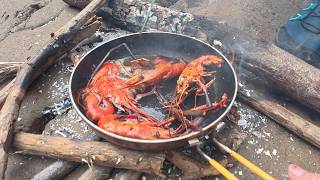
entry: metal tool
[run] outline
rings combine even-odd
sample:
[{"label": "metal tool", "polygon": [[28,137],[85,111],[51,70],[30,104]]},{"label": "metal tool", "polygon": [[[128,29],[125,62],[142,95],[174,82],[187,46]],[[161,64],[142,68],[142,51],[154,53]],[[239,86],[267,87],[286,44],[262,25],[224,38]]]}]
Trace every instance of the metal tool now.
[{"label": "metal tool", "polygon": [[221,143],[215,138],[213,138],[213,140],[218,146],[218,147],[222,149],[232,157],[242,164],[243,165],[247,167],[250,171],[254,173],[260,177],[265,180],[274,180],[276,179],[261,169],[238,153],[232,150],[228,147]]}]

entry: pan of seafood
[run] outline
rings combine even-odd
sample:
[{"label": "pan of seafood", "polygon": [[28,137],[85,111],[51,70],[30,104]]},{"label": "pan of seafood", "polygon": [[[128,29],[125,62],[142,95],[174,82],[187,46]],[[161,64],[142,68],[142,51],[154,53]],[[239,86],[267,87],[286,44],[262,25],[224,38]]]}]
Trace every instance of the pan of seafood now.
[{"label": "pan of seafood", "polygon": [[194,38],[179,34],[160,32],[146,32],[126,35],[101,44],[85,55],[75,68],[72,74],[70,82],[70,95],[74,107],[84,121],[101,137],[111,142],[128,148],[142,150],[161,150],[187,146],[190,140],[203,136],[211,130],[213,130],[229,111],[235,99],[237,91],[237,79],[233,67],[224,55],[216,49],[208,44]]}]

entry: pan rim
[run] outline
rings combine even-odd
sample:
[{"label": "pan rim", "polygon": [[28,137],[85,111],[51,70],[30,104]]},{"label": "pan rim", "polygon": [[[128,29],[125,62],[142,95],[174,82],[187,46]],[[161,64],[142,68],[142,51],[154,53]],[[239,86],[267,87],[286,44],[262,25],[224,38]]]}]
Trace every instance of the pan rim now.
[{"label": "pan rim", "polygon": [[[92,128],[100,133],[105,134],[112,137],[112,138],[119,139],[132,143],[148,144],[167,143],[174,142],[187,139],[187,140],[194,139],[198,134],[202,135],[201,132],[205,132],[212,128],[220,122],[226,115],[230,110],[235,101],[238,89],[238,79],[235,71],[229,60],[225,56],[224,54],[214,47],[209,44],[194,37],[177,33],[157,31],[151,32],[131,33],[116,37],[111,39],[100,44],[86,53],[75,66],[71,74],[69,82],[69,94],[73,107],[77,112],[80,117]],[[214,121],[203,128],[202,131],[194,131],[185,135],[180,136],[167,139],[148,140],[131,138],[115,134],[102,129],[86,117],[80,110],[73,97],[72,93],[72,89],[71,85],[74,74],[78,66],[85,57],[93,51],[107,43],[108,43],[117,39],[123,38],[125,37],[138,35],[145,34],[155,34],[153,33],[170,34],[177,36],[183,36],[181,37],[192,39],[201,43],[211,48],[223,58],[227,63],[231,69],[233,76],[235,80],[235,84],[234,93],[230,102],[230,103],[223,113]]]}]

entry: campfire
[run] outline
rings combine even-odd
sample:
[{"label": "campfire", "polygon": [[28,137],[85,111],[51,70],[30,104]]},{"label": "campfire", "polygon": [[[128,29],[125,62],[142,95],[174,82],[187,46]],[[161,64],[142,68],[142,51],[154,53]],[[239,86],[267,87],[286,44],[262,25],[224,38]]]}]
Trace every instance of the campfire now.
[{"label": "campfire", "polygon": [[[272,179],[271,175],[253,164],[240,158],[236,152],[245,138],[243,128],[253,133],[259,124],[250,124],[249,118],[259,119],[262,125],[267,117],[273,120],[314,146],[320,148],[319,126],[303,118],[295,111],[283,105],[285,101],[274,93],[281,93],[298,102],[301,109],[311,109],[315,114],[320,112],[320,71],[307,63],[271,44],[253,38],[237,30],[214,20],[174,10],[152,3],[128,0],[106,2],[102,0],[82,1],[63,0],[69,5],[81,10],[77,15],[56,32],[50,34],[51,40],[38,53],[23,64],[18,63],[0,64],[2,72],[1,82],[10,81],[1,90],[0,97],[1,140],[1,179],[5,177],[9,151],[29,155],[33,155],[59,159],[34,175],[33,179],[63,178],[81,164],[87,167],[77,179],[99,179],[103,178],[126,179],[144,179],[162,177],[177,179],[194,179],[222,175],[235,178],[233,174],[224,172],[233,166],[235,161],[232,157],[247,166],[260,177]],[[171,86],[174,92],[179,83],[179,75],[195,61],[203,65],[201,70],[192,67],[192,72],[199,70],[198,74],[206,74],[188,82],[199,86],[186,89],[172,93],[162,93],[163,89],[168,90]],[[24,118],[24,108],[32,108],[34,100],[29,98],[28,93],[40,93],[39,97],[46,97],[50,104],[42,103],[28,124]],[[149,132],[145,134],[135,134],[110,128],[110,123],[117,122],[116,126],[123,126],[120,121],[130,121],[136,124],[130,129]],[[123,66],[121,73],[111,71],[106,74],[120,75],[127,74],[127,78],[100,79],[96,76],[108,67],[113,68]],[[140,100],[133,99],[149,91],[157,98],[141,102],[147,104],[159,100],[157,107],[147,111],[148,106],[140,106]],[[131,88],[129,93],[138,94],[117,97],[116,91],[120,89],[112,87],[112,82],[116,80],[124,84],[122,88]],[[160,82],[149,77],[155,73],[157,62],[161,62],[166,71]],[[108,120],[98,114],[112,103],[112,113],[108,113]],[[163,81],[175,81],[174,85],[163,85],[154,89],[150,87]],[[127,42],[126,51],[115,48],[123,42]],[[111,91],[115,97],[108,102],[100,100],[110,95]],[[177,69],[178,64],[184,67],[178,72],[173,72],[167,68]],[[166,124],[153,120],[154,117],[165,119]],[[141,54],[141,50],[153,52],[153,58],[149,53]],[[143,35],[150,36],[155,40],[143,39]],[[106,90],[104,83],[108,85],[108,95],[103,94]],[[42,78],[53,79],[43,84]],[[154,54],[151,45],[160,51]],[[277,151],[267,152],[271,155],[276,155]],[[192,102],[192,106],[185,105],[186,101]],[[184,38],[188,45],[182,46]],[[187,74],[183,80],[194,74]],[[92,109],[95,104],[99,109]],[[182,56],[186,59],[175,59]],[[168,53],[173,57],[165,57]],[[168,36],[168,41],[162,37]],[[119,136],[126,137],[119,140]],[[128,56],[119,57],[124,54]]]}]

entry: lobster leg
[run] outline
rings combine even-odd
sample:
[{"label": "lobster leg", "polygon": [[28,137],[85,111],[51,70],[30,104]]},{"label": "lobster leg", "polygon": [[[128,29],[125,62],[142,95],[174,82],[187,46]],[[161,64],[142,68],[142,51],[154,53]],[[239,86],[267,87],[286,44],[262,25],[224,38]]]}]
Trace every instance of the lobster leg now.
[{"label": "lobster leg", "polygon": [[211,106],[203,105],[187,110],[183,111],[183,114],[187,116],[205,116],[208,111],[215,111],[221,108],[226,107],[227,100],[227,96],[228,95],[224,94],[221,99],[218,103],[212,103]]},{"label": "lobster leg", "polygon": [[207,86],[203,83],[204,81],[202,77],[199,78],[198,77],[196,81],[197,83],[200,87],[204,93],[206,99],[206,103],[208,107],[211,107],[211,101],[208,94],[207,90]]},{"label": "lobster leg", "polygon": [[91,76],[89,82],[88,80],[88,84],[90,84],[92,80],[95,75],[100,69],[105,62],[112,52],[118,49],[123,46],[124,47],[125,47],[127,51],[128,51],[130,55],[133,59],[137,59],[130,49],[126,43],[121,43],[121,44],[109,50],[102,60],[95,69]]},{"label": "lobster leg", "polygon": [[172,116],[173,117],[170,117],[161,122],[150,123],[152,124],[150,125],[157,126],[158,127],[163,126],[172,122],[176,120],[176,118]]}]

